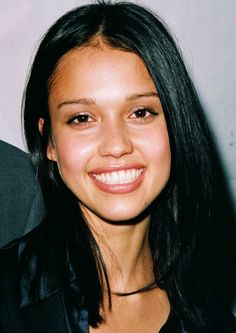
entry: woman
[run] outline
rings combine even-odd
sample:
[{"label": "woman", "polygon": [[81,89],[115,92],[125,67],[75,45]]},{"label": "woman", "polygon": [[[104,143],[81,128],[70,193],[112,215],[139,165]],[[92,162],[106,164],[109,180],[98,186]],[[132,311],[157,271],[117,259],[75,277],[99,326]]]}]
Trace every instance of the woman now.
[{"label": "woman", "polygon": [[[200,105],[175,44],[164,26],[152,13],[134,4],[101,2],[77,8],[66,14],[51,27],[41,43],[32,66],[25,93],[23,107],[26,140],[43,190],[47,211],[46,217],[41,225],[23,238],[8,245],[1,253],[1,264],[4,268],[1,281],[0,332],[153,332],[232,332],[235,328],[233,319],[225,305],[222,293],[214,295],[219,283],[212,284],[215,268],[213,257],[206,245],[210,231],[212,236],[211,247],[218,240],[214,233],[222,216],[229,221],[230,215],[225,215],[227,207],[214,151]],[[225,202],[222,208],[222,196]]]}]

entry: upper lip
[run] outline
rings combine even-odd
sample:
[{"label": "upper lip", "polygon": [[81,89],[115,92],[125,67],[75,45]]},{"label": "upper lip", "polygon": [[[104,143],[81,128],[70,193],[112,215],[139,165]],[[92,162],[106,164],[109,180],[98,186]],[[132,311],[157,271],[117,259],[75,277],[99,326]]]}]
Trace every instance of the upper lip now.
[{"label": "upper lip", "polygon": [[145,166],[141,164],[128,164],[130,165],[125,164],[127,165],[112,166],[104,167],[95,168],[89,171],[90,174],[99,174],[106,173],[117,172],[122,170],[141,169],[145,169]]}]

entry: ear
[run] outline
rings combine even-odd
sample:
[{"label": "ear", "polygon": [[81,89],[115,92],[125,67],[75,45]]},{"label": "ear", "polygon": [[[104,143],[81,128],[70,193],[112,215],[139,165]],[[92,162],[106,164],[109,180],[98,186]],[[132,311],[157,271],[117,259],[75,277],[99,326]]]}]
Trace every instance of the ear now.
[{"label": "ear", "polygon": [[[57,161],[54,145],[52,141],[52,138],[49,138],[49,141],[47,147],[47,158],[52,161]],[[38,123],[38,128],[41,135],[43,135],[44,118],[43,120],[43,118],[39,118]]]},{"label": "ear", "polygon": [[49,160],[57,162],[57,159],[55,149],[54,143],[53,143],[51,138],[49,138],[49,141],[47,147],[47,157]]},{"label": "ear", "polygon": [[39,118],[38,123],[38,128],[41,135],[43,134],[43,130],[44,120],[43,118]]}]

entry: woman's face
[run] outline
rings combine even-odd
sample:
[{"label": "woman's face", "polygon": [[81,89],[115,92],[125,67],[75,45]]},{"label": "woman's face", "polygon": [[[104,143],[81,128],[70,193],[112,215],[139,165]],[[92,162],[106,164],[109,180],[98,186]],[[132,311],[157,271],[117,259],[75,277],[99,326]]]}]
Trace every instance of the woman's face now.
[{"label": "woman's face", "polygon": [[159,194],[165,186],[169,178],[171,159],[170,147],[166,123],[161,104],[154,83],[141,59],[135,54],[104,46],[100,47],[88,46],[71,51],[63,56],[56,70],[49,94],[49,105],[52,128],[52,138],[48,145],[47,155],[49,159],[57,162],[62,179],[70,190],[75,194],[82,209],[90,220],[127,221],[140,215],[152,202]]}]

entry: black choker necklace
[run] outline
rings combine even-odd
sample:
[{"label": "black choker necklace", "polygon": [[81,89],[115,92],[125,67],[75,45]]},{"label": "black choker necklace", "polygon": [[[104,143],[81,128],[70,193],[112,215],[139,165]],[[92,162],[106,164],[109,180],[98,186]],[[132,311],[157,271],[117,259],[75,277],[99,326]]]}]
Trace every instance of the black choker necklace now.
[{"label": "black choker necklace", "polygon": [[141,293],[152,290],[156,288],[157,288],[157,284],[155,280],[154,281],[145,286],[134,291],[126,292],[117,292],[111,291],[111,294],[118,296],[129,296],[134,294]]}]

